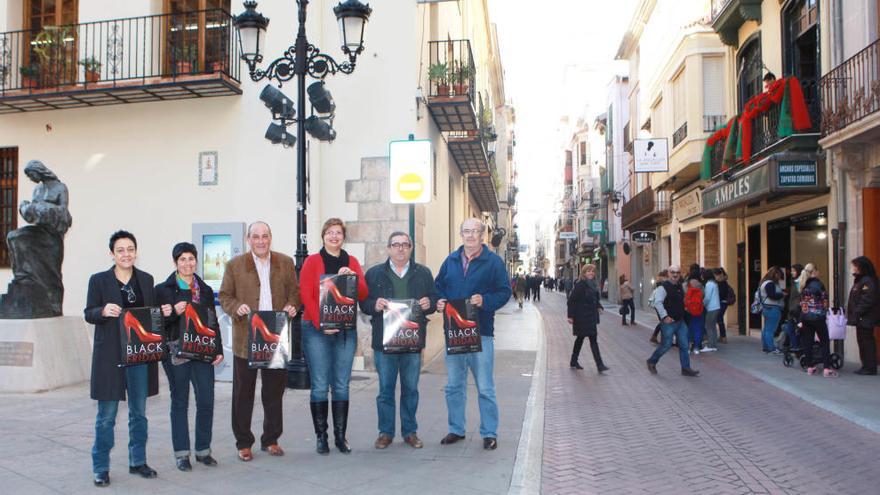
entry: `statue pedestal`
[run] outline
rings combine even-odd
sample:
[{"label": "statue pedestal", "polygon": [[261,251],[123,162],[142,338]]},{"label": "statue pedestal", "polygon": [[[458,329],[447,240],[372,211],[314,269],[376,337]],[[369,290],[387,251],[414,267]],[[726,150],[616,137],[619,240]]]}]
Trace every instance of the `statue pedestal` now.
[{"label": "statue pedestal", "polygon": [[91,363],[92,347],[91,343],[93,328],[85,323],[81,317],[56,317],[52,318],[19,320],[0,320],[0,393],[28,393],[45,391],[89,380]]}]

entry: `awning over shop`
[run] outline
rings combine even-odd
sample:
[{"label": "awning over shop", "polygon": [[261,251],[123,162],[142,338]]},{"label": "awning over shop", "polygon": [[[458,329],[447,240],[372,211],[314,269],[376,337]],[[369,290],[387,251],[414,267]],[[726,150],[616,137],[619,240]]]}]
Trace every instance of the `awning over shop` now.
[{"label": "awning over shop", "polygon": [[722,179],[708,186],[702,193],[702,216],[706,218],[741,218],[790,205],[818,195],[827,193],[829,189],[826,182],[825,162],[816,153],[790,152],[782,152],[770,156],[732,175],[727,179]]}]

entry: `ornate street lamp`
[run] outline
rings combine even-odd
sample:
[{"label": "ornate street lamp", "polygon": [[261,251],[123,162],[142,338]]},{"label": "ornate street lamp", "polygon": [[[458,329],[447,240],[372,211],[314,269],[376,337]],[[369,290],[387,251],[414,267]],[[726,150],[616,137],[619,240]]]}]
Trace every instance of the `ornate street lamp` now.
[{"label": "ornate street lamp", "polygon": [[[306,35],[306,19],[309,0],[296,0],[298,8],[298,28],[295,43],[263,69],[257,66],[262,62],[266,28],[270,20],[256,11],[257,1],[244,1],[245,11],[235,18],[241,58],[248,66],[250,78],[255,82],[265,79],[276,83],[279,88],[292,79],[297,78],[296,111],[286,105],[286,98],[280,91],[267,93],[264,102],[273,112],[273,120],[279,121],[267,130],[266,137],[274,143],[297,147],[297,209],[296,222],[297,238],[296,263],[298,271],[308,255],[306,217],[306,132],[323,141],[332,141],[337,136],[332,124],[336,105],[322,82],[328,75],[338,73],[351,74],[354,70],[357,57],[364,49],[363,40],[364,28],[373,9],[357,0],[345,0],[333,9],[339,23],[342,51],[349,59],[338,62],[308,41]],[[288,367],[290,388],[309,388],[306,363],[301,354],[301,311],[294,320],[293,356]],[[310,87],[309,96],[313,108],[311,112],[306,110],[306,76],[320,80]],[[286,134],[286,127],[296,124],[296,137]]]}]

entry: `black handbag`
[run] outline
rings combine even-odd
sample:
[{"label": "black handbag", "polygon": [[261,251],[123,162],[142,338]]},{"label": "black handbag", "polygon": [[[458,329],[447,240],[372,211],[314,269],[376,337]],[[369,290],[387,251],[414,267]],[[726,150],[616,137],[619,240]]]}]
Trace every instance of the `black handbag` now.
[{"label": "black handbag", "polygon": [[619,310],[619,314],[622,315],[626,315],[628,312],[628,308],[625,306],[620,306]]}]

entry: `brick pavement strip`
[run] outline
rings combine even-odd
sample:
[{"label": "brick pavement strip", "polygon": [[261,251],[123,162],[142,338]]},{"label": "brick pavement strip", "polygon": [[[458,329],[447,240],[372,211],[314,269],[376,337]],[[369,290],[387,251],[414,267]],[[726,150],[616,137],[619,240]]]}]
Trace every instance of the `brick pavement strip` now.
[{"label": "brick pavement strip", "polygon": [[542,494],[645,493],[813,493],[858,494],[877,493],[880,477],[876,459],[880,458],[880,435],[815,406],[739,370],[712,355],[692,359],[701,374],[697,379],[680,376],[677,350],[673,348],[658,364],[659,375],[649,375],[644,363],[654,347],[646,341],[650,331],[640,326],[621,326],[616,311],[604,312],[598,335],[603,358],[611,371],[598,376],[587,345],[581,356],[582,371],[571,370],[568,366],[573,339],[565,312],[564,295],[549,292],[536,304],[542,312],[547,343],[547,359]]}]

